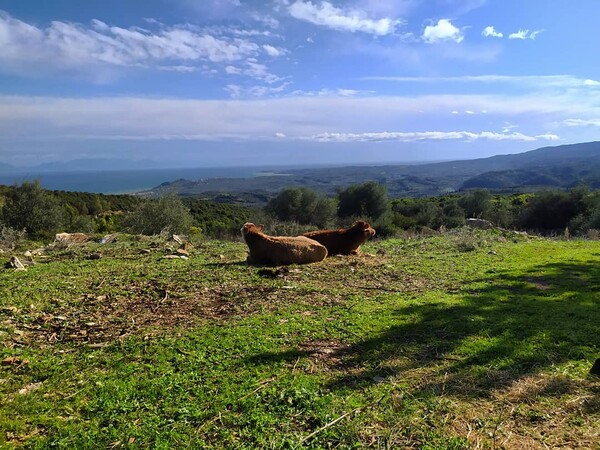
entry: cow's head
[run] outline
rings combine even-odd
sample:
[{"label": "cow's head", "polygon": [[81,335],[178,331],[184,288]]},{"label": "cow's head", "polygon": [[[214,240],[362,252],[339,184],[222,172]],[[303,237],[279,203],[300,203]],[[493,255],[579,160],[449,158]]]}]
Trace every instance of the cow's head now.
[{"label": "cow's head", "polygon": [[375,229],[372,228],[370,224],[365,221],[358,221],[351,227],[357,230],[361,233],[362,233],[365,238],[365,240],[375,235],[376,233]]}]

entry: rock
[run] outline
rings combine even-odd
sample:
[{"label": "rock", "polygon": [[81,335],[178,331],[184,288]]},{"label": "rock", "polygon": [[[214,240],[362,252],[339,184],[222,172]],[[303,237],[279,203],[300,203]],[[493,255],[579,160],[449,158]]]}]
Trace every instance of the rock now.
[{"label": "rock", "polygon": [[179,259],[181,258],[177,255],[175,255],[169,254],[171,255],[166,255],[161,258],[163,259]]},{"label": "rock", "polygon": [[599,358],[597,359],[596,359],[589,373],[592,375],[596,376],[600,376],[600,358]]},{"label": "rock", "polygon": [[176,251],[176,252],[178,255],[182,255],[188,257],[189,257],[189,252],[186,250],[181,248]]},{"label": "rock", "polygon": [[89,260],[96,260],[101,259],[101,255],[96,253],[92,254],[87,255],[86,259]]},{"label": "rock", "polygon": [[182,236],[177,235],[173,234],[172,236],[173,240],[179,244],[179,245],[183,245],[185,241],[184,237]]},{"label": "rock", "polygon": [[26,270],[25,266],[22,263],[16,256],[12,256],[9,262],[5,264],[5,268],[12,268],[16,270]]},{"label": "rock", "polygon": [[55,242],[60,244],[67,245],[80,244],[86,242],[91,238],[89,236],[83,233],[59,233],[55,235]]},{"label": "rock", "polygon": [[105,236],[98,242],[101,244],[107,244],[115,241],[117,237],[117,235],[115,234],[110,234]]},{"label": "rock", "polygon": [[150,254],[151,252],[151,250],[147,249],[142,249],[141,248],[140,253],[145,254]]},{"label": "rock", "polygon": [[32,258],[33,256],[33,254],[29,250],[23,253],[24,258],[25,257],[28,258]]},{"label": "rock", "polygon": [[493,223],[489,221],[484,219],[473,218],[469,218],[467,219],[466,220],[466,226],[470,227],[471,228],[486,229],[490,229],[494,228],[494,227]]}]

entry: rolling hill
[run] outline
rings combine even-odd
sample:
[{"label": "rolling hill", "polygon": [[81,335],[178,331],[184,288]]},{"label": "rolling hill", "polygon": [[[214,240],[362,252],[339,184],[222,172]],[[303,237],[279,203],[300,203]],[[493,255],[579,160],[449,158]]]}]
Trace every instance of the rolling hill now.
[{"label": "rolling hill", "polygon": [[502,191],[530,191],[547,187],[563,188],[583,183],[596,187],[600,187],[600,141],[541,148],[520,154],[500,155],[486,158],[414,165],[357,166],[346,167],[299,169],[252,178],[211,178],[196,180],[180,180],[164,183],[144,194],[157,195],[169,191],[175,191],[182,195],[199,195],[209,198],[223,198],[220,200],[249,204],[262,204],[267,198],[285,187],[308,187],[330,195],[335,194],[336,190],[354,184],[372,180],[385,184],[391,197],[419,197],[440,195],[467,189],[480,188]]}]

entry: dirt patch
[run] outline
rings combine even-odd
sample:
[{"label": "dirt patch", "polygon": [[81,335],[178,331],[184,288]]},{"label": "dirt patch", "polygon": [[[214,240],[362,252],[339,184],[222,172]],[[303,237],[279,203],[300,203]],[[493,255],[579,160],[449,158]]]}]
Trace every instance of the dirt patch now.
[{"label": "dirt patch", "polygon": [[[366,298],[378,296],[383,292],[418,292],[430,288],[429,282],[384,266],[386,258],[367,255],[329,258],[322,263],[303,266],[279,267],[255,267],[242,265],[240,280],[233,276],[219,281],[218,264],[208,264],[174,278],[153,275],[151,279],[128,279],[118,274],[113,277],[109,275],[90,284],[88,292],[73,300],[66,301],[56,300],[46,312],[34,311],[9,311],[0,324],[12,335],[7,345],[23,345],[45,346],[72,343],[79,345],[103,346],[132,335],[142,336],[163,334],[175,328],[189,328],[206,321],[228,320],[259,313],[267,313],[289,305],[301,304],[315,308],[337,306],[358,293]],[[248,274],[257,276],[249,281]]]},{"label": "dirt patch", "polygon": [[343,365],[343,356],[352,352],[352,345],[336,340],[316,340],[300,344],[298,348],[303,353],[307,355],[309,359],[321,365],[339,367]]},{"label": "dirt patch", "polygon": [[544,280],[540,278],[526,278],[525,281],[532,284],[534,288],[544,291],[549,290],[551,287],[549,283]]}]

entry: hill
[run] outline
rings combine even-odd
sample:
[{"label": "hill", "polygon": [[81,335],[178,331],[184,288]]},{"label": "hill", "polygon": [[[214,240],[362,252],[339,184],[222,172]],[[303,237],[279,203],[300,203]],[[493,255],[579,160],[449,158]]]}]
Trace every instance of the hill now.
[{"label": "hill", "polygon": [[519,154],[494,156],[487,158],[415,165],[360,166],[287,170],[276,174],[251,178],[208,178],[194,181],[180,180],[165,183],[147,192],[148,196],[174,190],[183,195],[198,195],[213,198],[225,193],[243,198],[259,196],[250,200],[258,204],[284,187],[308,187],[333,196],[337,189],[372,180],[385,184],[391,197],[417,197],[434,196],[476,187],[504,190],[508,188],[516,190],[530,190],[537,187],[569,187],[582,182],[597,186],[600,180],[600,141],[542,148]]},{"label": "hill", "polygon": [[462,232],[368,242],[361,256],[335,257],[307,266],[259,267],[245,265],[246,247],[242,242],[197,240],[186,259],[166,259],[177,247],[174,241],[119,234],[114,242],[48,247],[33,251],[27,270],[0,270],[0,426],[1,448],[275,448],[417,448],[440,449],[491,448],[596,448],[600,430],[599,379],[587,375],[600,351],[600,266],[596,263],[600,241],[554,241],[500,231]]}]

